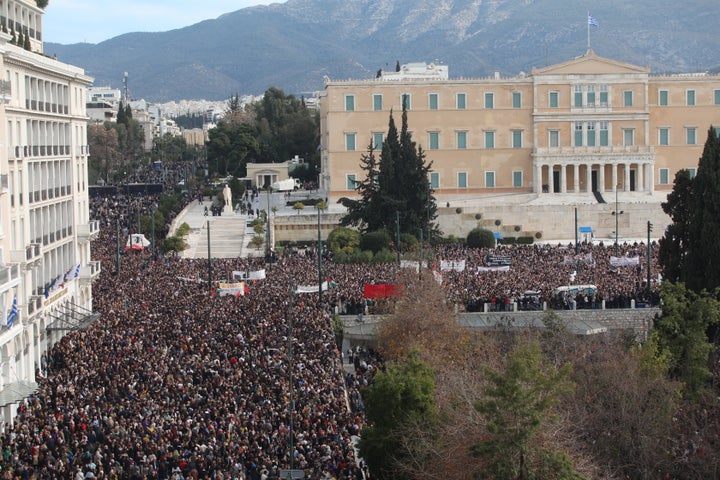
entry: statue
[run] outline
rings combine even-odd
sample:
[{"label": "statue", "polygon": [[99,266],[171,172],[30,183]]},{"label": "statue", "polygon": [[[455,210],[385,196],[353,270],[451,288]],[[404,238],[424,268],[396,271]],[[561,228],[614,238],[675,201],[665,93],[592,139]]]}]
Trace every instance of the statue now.
[{"label": "statue", "polygon": [[225,202],[225,207],[228,208],[226,207],[232,208],[232,195],[231,190],[228,184],[226,184],[223,190],[223,194]]}]

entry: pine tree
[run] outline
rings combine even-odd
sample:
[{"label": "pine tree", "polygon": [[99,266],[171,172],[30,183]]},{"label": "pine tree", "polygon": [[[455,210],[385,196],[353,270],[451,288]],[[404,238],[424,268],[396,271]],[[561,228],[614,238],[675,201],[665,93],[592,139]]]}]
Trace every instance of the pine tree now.
[{"label": "pine tree", "polygon": [[355,199],[341,198],[341,203],[347,208],[348,212],[341,220],[341,225],[346,226],[356,226],[360,227],[364,230],[372,231],[377,229],[377,223],[374,219],[378,217],[377,213],[373,214],[372,209],[378,207],[378,195],[379,191],[378,184],[378,163],[375,153],[374,145],[371,143],[368,148],[368,153],[361,156],[360,163],[360,167],[365,173],[365,179],[356,182],[356,189],[361,198]]}]

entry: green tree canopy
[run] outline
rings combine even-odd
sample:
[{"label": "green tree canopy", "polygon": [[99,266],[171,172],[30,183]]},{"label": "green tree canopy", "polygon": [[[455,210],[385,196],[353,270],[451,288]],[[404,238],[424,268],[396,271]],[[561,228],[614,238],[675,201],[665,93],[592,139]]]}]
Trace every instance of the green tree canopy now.
[{"label": "green tree canopy", "polygon": [[662,315],[656,318],[653,333],[661,353],[668,354],[671,373],[685,384],[689,397],[695,397],[704,390],[712,376],[708,362],[709,356],[713,350],[713,343],[708,339],[707,332],[709,328],[717,326],[720,321],[720,303],[716,297],[705,292],[699,294],[689,289],[682,283],[662,282],[661,293],[663,299]]},{"label": "green tree canopy", "polygon": [[487,369],[488,384],[483,397],[475,403],[475,409],[487,420],[487,435],[484,440],[470,447],[471,453],[482,461],[478,469],[478,477],[497,480],[514,479],[577,479],[582,478],[575,470],[565,453],[545,450],[537,440],[539,435],[554,419],[553,413],[563,396],[572,392],[573,385],[568,379],[571,372],[569,365],[559,369],[545,362],[539,342],[534,339],[519,343],[508,356],[501,370]]},{"label": "green tree canopy", "polygon": [[421,361],[415,352],[411,352],[404,364],[389,366],[385,372],[378,372],[371,386],[364,390],[363,395],[365,402],[368,425],[363,431],[359,446],[361,455],[367,463],[373,478],[380,479],[403,479],[402,468],[398,466],[403,462],[403,452],[400,446],[403,427],[409,423],[425,423],[430,424],[435,420],[436,412],[433,394],[435,386],[434,375],[428,365]]}]

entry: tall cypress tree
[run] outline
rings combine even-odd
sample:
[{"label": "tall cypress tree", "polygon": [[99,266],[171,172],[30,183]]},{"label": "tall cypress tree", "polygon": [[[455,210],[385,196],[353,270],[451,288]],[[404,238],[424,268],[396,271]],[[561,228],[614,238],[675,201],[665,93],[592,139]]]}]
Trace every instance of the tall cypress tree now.
[{"label": "tall cypress tree", "polygon": [[710,127],[702,155],[700,159],[696,176],[692,183],[690,199],[690,211],[692,216],[689,228],[689,243],[686,253],[685,272],[683,276],[689,289],[699,292],[703,289],[711,291],[720,286],[720,141],[714,128]]},{"label": "tall cypress tree", "polygon": [[366,173],[366,178],[358,182],[359,200],[343,198],[339,202],[348,208],[348,214],[341,221],[343,225],[355,225],[368,232],[383,229],[393,233],[396,227],[396,218],[400,218],[400,230],[417,236],[422,228],[425,235],[434,236],[441,234],[438,228],[433,222],[437,215],[437,209],[428,178],[431,164],[426,164],[425,154],[421,147],[416,147],[408,128],[407,111],[403,108],[401,132],[398,132],[391,110],[387,135],[384,141],[379,162],[375,163],[373,145],[369,147],[368,154],[361,157],[361,167]]}]

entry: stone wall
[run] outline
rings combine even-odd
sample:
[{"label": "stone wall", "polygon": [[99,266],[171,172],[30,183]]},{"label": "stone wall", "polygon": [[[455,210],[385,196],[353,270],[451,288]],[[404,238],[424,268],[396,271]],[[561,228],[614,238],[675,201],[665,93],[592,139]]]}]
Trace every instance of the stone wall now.
[{"label": "stone wall", "polygon": [[[464,238],[470,230],[479,226],[500,233],[505,237],[531,236],[535,238],[539,231],[541,240],[573,240],[575,224],[575,205],[516,205],[456,206],[438,208],[438,222],[444,234]],[[657,238],[671,221],[658,204],[648,203],[620,203],[617,208],[624,213],[617,215],[619,239],[643,239],[647,237],[647,220],[653,223],[653,238]],[[274,217],[276,241],[298,241],[317,240],[317,215],[313,207],[312,213],[278,215]],[[594,230],[594,239],[614,242],[616,217],[612,213],[615,209],[614,203],[606,204],[588,204],[578,205],[578,226],[589,226]],[[333,212],[323,212],[321,216],[321,235],[324,240],[333,229],[339,226],[343,213]],[[494,225],[499,220],[500,226]]]}]

